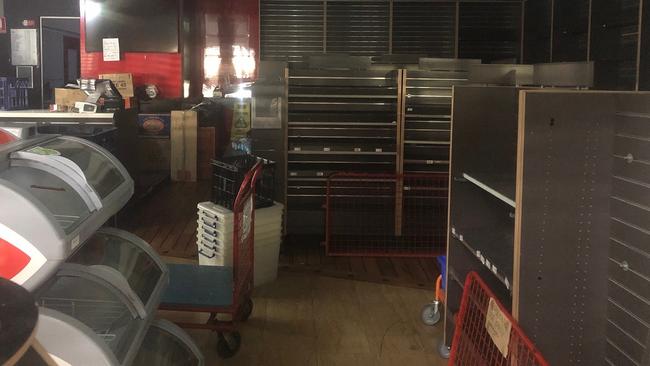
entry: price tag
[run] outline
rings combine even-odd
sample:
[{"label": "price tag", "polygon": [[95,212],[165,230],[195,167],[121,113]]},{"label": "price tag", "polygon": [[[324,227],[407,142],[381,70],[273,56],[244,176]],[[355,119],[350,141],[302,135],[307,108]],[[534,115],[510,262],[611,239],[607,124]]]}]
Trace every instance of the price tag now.
[{"label": "price tag", "polygon": [[315,174],[319,177],[325,176],[324,175],[324,173],[322,172],[318,172]]},{"label": "price tag", "polygon": [[493,264],[492,263],[492,268],[491,268],[493,273],[496,274],[497,274],[498,270],[497,272],[497,267]]},{"label": "price tag", "polygon": [[301,151],[301,147],[294,147],[293,150],[296,151]]},{"label": "price tag", "polygon": [[413,108],[407,108],[407,112],[413,112]]},{"label": "price tag", "polygon": [[383,152],[383,149],[381,148],[377,148],[376,147],[375,152]]},{"label": "price tag", "polygon": [[354,150],[354,152],[361,152],[361,148],[355,147]]},{"label": "price tag", "polygon": [[325,152],[330,152],[331,150],[331,148],[329,147],[324,147],[323,150]]},{"label": "price tag", "polygon": [[426,163],[428,165],[432,165],[434,164],[434,160],[427,160]]},{"label": "price tag", "polygon": [[298,175],[297,172],[290,172],[289,175],[293,177],[297,176]]}]

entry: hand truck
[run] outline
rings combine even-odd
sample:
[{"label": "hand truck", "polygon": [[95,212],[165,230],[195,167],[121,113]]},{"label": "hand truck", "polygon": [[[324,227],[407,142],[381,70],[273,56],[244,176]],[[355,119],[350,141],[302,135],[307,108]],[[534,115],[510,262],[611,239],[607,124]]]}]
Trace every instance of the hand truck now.
[{"label": "hand truck", "polygon": [[170,272],[170,284],[161,301],[160,309],[175,311],[209,313],[209,318],[206,323],[178,323],[181,327],[207,329],[218,332],[217,354],[223,358],[229,358],[235,355],[240,348],[241,337],[237,329],[237,324],[247,320],[252,313],[253,305],[251,297],[253,288],[255,189],[256,182],[262,171],[262,164],[258,162],[244,177],[233,205],[234,220],[233,241],[233,267],[203,266],[192,264],[168,264]]}]

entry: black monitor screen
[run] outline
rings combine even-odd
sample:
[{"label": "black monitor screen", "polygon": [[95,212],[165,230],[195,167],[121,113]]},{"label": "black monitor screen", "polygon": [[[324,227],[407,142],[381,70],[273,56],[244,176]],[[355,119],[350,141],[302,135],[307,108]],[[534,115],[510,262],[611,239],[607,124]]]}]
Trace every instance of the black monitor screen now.
[{"label": "black monitor screen", "polygon": [[178,0],[85,0],[84,14],[86,30],[86,52],[102,52],[102,39],[107,38],[119,38],[120,46],[120,51],[131,52],[166,52],[173,53],[178,52],[179,46],[178,28],[179,9]]}]

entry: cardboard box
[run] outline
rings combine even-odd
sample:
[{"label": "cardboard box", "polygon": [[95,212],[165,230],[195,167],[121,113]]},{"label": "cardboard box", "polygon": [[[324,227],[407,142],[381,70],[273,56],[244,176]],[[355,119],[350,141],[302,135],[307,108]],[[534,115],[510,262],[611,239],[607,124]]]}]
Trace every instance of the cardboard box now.
[{"label": "cardboard box", "polygon": [[138,114],[138,134],[141,136],[170,136],[171,122],[171,114]]},{"label": "cardboard box", "polygon": [[103,74],[99,75],[99,79],[106,79],[111,80],[121,94],[123,98],[127,98],[134,97],[134,88],[133,83],[132,74],[128,73],[117,73],[113,74]]},{"label": "cardboard box", "polygon": [[178,181],[195,182],[197,179],[197,138],[198,132],[197,111],[171,111],[171,132],[170,136],[171,142],[171,169],[170,173],[172,181]]},{"label": "cardboard box", "polygon": [[55,99],[55,104],[58,106],[64,106],[70,109],[74,108],[76,102],[81,102],[85,101],[88,97],[85,92],[78,89],[56,88],[54,89]]}]

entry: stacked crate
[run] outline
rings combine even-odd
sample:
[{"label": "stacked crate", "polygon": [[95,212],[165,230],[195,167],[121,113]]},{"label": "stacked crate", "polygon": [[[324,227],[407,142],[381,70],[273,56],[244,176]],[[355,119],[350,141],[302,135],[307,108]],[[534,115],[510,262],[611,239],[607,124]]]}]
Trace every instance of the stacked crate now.
[{"label": "stacked crate", "polygon": [[[197,242],[200,265],[232,267],[233,257],[233,247],[234,213],[230,210],[211,202],[203,202],[198,204],[198,215]],[[255,241],[254,258],[254,281],[256,286],[274,281],[277,277],[279,251],[282,240],[282,222],[284,206],[278,203],[268,207],[255,209],[254,237]]]}]

